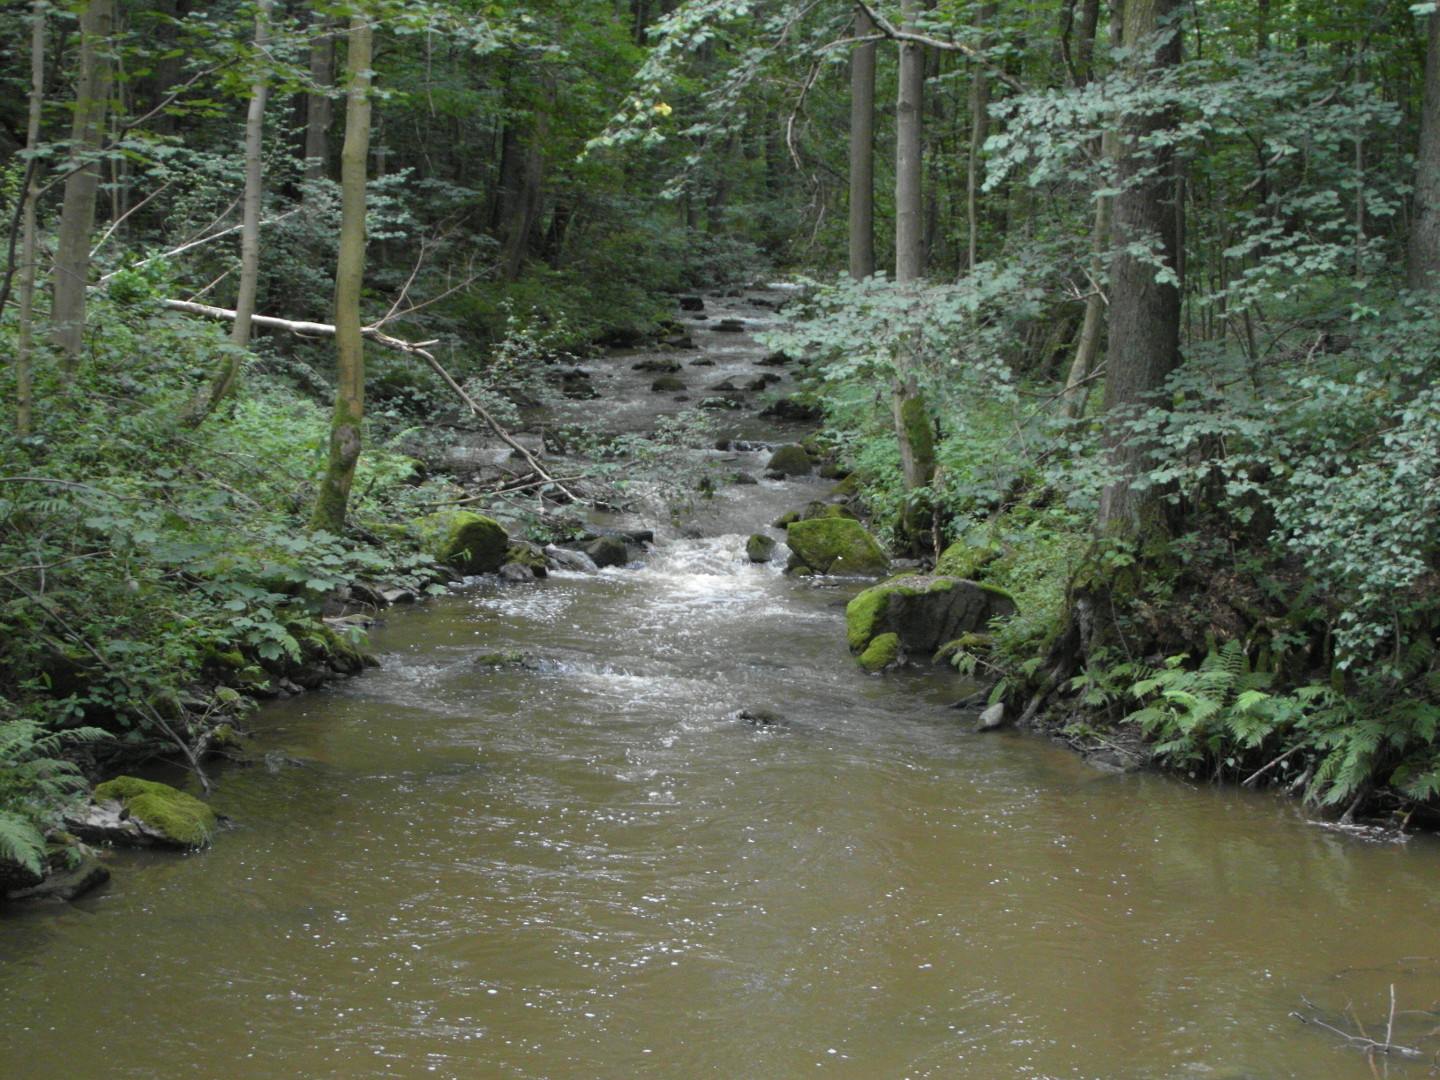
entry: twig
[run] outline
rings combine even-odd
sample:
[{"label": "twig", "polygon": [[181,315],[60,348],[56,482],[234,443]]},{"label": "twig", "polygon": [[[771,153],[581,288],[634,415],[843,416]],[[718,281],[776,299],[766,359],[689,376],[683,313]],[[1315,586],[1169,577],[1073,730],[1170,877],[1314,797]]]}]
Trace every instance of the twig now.
[{"label": "twig", "polygon": [[1251,786],[1264,774],[1284,762],[1305,747],[1303,743],[1297,745],[1271,761],[1253,773],[1242,782],[1242,786]]},{"label": "twig", "polygon": [[1370,1053],[1394,1054],[1405,1057],[1419,1058],[1425,1056],[1420,1049],[1395,1044],[1388,1041],[1382,1042],[1349,1033],[1314,1017],[1308,1017],[1298,1012],[1292,1011],[1289,1015],[1299,1020],[1303,1023],[1318,1026],[1344,1039],[1351,1045]]},{"label": "twig", "polygon": [[[144,266],[157,260],[171,257],[241,230],[243,225],[234,226],[199,238],[167,251],[154,254],[132,266],[111,272],[98,278],[98,282],[103,283],[113,278],[126,269],[132,269],[136,266]],[[261,222],[262,226],[275,224],[299,212],[304,207],[297,207],[277,216]]]}]

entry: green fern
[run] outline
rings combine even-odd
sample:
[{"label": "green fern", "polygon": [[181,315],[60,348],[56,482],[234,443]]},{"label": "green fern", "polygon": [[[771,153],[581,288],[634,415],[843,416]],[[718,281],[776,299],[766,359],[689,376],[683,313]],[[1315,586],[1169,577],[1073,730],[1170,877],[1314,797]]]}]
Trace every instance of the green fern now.
[{"label": "green fern", "polygon": [[1231,640],[1206,656],[1197,668],[1186,668],[1187,655],[1167,657],[1165,666],[1130,684],[1129,695],[1142,706],[1124,719],[1141,727],[1155,742],[1154,755],[1178,763],[1213,761],[1235,764],[1237,751],[1253,750],[1294,721],[1293,711],[1266,691],[1273,681],[1272,673],[1252,670],[1240,642]]},{"label": "green fern", "polygon": [[96,728],[80,728],[51,733],[31,718],[0,719],[0,860],[14,862],[37,874],[42,871],[46,848],[45,831],[53,825],[57,807],[87,785],[76,764],[58,757],[67,745],[110,738],[107,732]]},{"label": "green fern", "polygon": [[0,810],[0,862],[7,861],[18,864],[33,873],[42,874],[46,850],[44,835],[31,819],[19,813]]}]

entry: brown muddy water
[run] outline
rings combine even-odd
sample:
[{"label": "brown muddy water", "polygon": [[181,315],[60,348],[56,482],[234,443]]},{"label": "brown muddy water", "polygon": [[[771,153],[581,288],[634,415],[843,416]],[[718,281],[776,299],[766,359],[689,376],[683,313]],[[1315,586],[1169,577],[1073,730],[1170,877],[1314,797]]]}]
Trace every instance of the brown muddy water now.
[{"label": "brown muddy water", "polygon": [[[640,566],[514,586],[487,581],[387,619],[374,638],[383,666],[343,685],[266,708],[258,720],[261,745],[301,764],[222,774],[213,803],[236,822],[210,850],[192,855],[116,854],[109,888],[66,908],[28,911],[0,921],[0,1077],[17,1080],[378,1080],[395,1077],[459,1080],[993,1080],[1012,1077],[1076,1080],[1263,1080],[1432,1075],[1431,1060],[1374,1064],[1294,1011],[1382,1039],[1395,987],[1395,1041],[1424,1046],[1440,993],[1440,845],[1366,843],[1313,826],[1293,803],[1161,777],[1106,775],[1036,737],[974,734],[943,672],[864,677],[843,649],[843,604],[859,585],[813,587],[743,560],[744,534],[824,489],[814,482],[728,489],[698,523],[706,539],[663,538]],[[754,729],[729,714],[758,705],[787,715],[784,728]],[[497,668],[475,660],[500,649],[524,652],[526,664]]]}]

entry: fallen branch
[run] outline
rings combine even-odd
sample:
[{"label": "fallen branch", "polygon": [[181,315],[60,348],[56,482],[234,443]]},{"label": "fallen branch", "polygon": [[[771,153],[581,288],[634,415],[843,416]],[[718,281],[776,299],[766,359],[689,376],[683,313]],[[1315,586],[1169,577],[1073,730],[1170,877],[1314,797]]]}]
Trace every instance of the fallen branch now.
[{"label": "fallen branch", "polygon": [[1362,1050],[1368,1056],[1378,1053],[1409,1058],[1421,1058],[1425,1056],[1424,1052],[1417,1048],[1392,1043],[1395,1008],[1394,984],[1390,988],[1390,1011],[1387,1023],[1386,1039],[1382,1041],[1372,1039],[1363,1034],[1355,1035],[1312,1016],[1307,1016],[1299,1012],[1291,1012],[1290,1015],[1305,1024],[1313,1024],[1342,1038],[1350,1045]]},{"label": "fallen branch", "polygon": [[[374,325],[361,328],[362,337],[382,347],[420,357],[503,442],[519,454],[533,471],[545,482],[551,483],[571,501],[580,501],[578,497],[548,472],[535,456],[512,436],[491,414],[475,401],[424,346],[435,343],[431,341],[412,343],[388,335]],[[331,324],[282,319],[270,316],[253,315],[251,320],[254,325],[304,336],[335,336],[335,327]],[[168,299],[161,302],[169,309],[233,322],[236,317],[235,310],[189,301]]]},{"label": "fallen branch", "polygon": [[1266,773],[1284,762],[1301,750],[1305,748],[1305,744],[1298,744],[1274,759],[1253,773],[1242,782],[1242,786],[1251,786]]}]

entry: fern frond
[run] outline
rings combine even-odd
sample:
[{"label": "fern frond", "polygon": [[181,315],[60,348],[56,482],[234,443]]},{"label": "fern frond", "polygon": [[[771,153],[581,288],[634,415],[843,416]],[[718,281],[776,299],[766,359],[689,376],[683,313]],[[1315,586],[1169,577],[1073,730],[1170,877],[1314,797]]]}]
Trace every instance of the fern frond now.
[{"label": "fern frond", "polygon": [[45,841],[41,832],[31,821],[17,813],[0,810],[0,858],[16,863],[37,874],[42,873],[45,853]]}]

